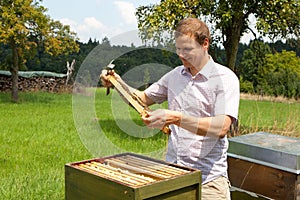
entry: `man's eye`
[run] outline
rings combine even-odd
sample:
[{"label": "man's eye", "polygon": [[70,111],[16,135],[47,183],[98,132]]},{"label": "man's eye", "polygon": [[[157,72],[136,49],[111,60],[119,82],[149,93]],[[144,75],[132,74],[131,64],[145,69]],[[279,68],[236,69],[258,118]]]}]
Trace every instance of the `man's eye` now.
[{"label": "man's eye", "polygon": [[194,49],[192,48],[176,48],[176,51],[177,53],[188,54]]},{"label": "man's eye", "polygon": [[184,52],[185,50],[187,52],[192,50],[192,48],[184,48]]}]

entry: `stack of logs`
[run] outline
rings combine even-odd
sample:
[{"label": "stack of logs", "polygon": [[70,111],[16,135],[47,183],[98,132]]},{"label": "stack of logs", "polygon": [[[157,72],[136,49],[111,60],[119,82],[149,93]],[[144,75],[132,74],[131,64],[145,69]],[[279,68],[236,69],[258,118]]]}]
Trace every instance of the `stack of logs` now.
[{"label": "stack of logs", "polygon": [[[66,77],[61,77],[63,78],[57,77],[36,77],[38,76],[27,78],[19,76],[18,83],[18,87],[19,91],[38,91],[57,92],[61,92],[68,91],[73,88],[72,87],[71,85],[67,85],[65,84],[66,80]],[[11,91],[12,87],[12,81],[11,76],[0,75],[0,92],[6,92]]]}]

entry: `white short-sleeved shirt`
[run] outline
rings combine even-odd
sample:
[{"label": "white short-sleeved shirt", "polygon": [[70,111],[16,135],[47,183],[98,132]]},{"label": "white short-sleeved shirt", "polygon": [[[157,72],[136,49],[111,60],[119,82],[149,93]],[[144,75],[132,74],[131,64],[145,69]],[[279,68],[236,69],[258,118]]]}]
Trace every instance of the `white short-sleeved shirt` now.
[{"label": "white short-sleeved shirt", "polygon": [[[180,66],[172,70],[155,83],[145,90],[145,94],[156,103],[161,103],[168,100],[168,106],[170,110],[179,111],[187,115],[198,117],[209,117],[224,114],[237,119],[238,115],[239,99],[240,94],[239,89],[239,81],[235,74],[228,68],[216,63],[215,63],[211,57],[207,64],[203,67],[201,71],[193,77],[184,66]],[[184,165],[202,170],[202,183],[204,184],[220,176],[227,176],[227,157],[228,141],[226,136],[223,138],[210,137],[209,134],[206,136],[199,136],[175,125],[171,125],[172,134],[169,137],[166,161]]]}]

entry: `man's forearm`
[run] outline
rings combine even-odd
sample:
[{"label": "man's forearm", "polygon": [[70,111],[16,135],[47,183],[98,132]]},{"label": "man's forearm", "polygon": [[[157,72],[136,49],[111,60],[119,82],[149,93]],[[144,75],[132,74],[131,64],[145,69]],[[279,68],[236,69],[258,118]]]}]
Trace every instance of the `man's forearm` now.
[{"label": "man's forearm", "polygon": [[175,118],[177,118],[177,119],[174,123],[174,124],[191,132],[198,135],[214,137],[224,137],[227,133],[229,129],[231,122],[231,118],[228,116],[224,115],[220,115],[213,117],[207,117],[201,118],[190,116],[183,114],[179,114],[177,113]]}]

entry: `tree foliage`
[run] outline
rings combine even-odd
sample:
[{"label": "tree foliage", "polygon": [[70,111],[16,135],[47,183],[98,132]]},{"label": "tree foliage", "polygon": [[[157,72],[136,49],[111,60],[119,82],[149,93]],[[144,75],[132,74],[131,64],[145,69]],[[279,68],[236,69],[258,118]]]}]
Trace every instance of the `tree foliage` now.
[{"label": "tree foliage", "polygon": [[138,20],[138,26],[141,36],[145,41],[151,39],[157,41],[161,40],[164,31],[173,31],[180,20],[187,17],[196,17],[201,18],[209,24],[213,33],[221,32],[221,35],[215,34],[216,41],[222,43],[226,51],[227,63],[228,67],[235,71],[235,65],[239,42],[243,34],[250,30],[249,23],[249,17],[251,13],[257,18],[258,22],[256,27],[260,33],[271,36],[272,38],[279,37],[285,37],[283,38],[294,37],[299,38],[300,20],[299,0],[268,0],[264,1],[260,0],[252,1],[254,0],[220,0],[216,1],[210,0],[162,0],[158,5],[153,4],[146,6],[141,6],[137,9],[136,13]]},{"label": "tree foliage", "polygon": [[[256,86],[260,83],[258,82],[263,80],[259,80],[259,70],[265,66],[266,62],[265,60],[266,54],[270,54],[271,50],[269,46],[262,41],[258,40],[255,40],[250,43],[250,48],[246,49],[243,53],[242,61],[241,62],[238,67],[238,72],[242,78],[241,82],[244,81],[252,83],[253,87],[256,88]],[[246,91],[249,92],[255,92],[253,91]]]},{"label": "tree foliage", "polygon": [[260,69],[259,73],[265,84],[261,84],[261,88],[266,91],[267,94],[277,96],[284,96],[290,98],[296,98],[296,99],[300,98],[300,58],[296,56],[295,52],[282,51],[281,53],[269,54],[266,55],[266,64]]},{"label": "tree foliage", "polygon": [[43,48],[50,54],[55,55],[79,50],[76,41],[76,34],[70,31],[69,26],[63,26],[60,22],[52,20],[49,16],[45,15],[46,9],[39,4],[40,0],[0,0],[0,43],[2,43],[9,46],[10,50],[10,56],[8,56],[6,65],[12,74],[12,100],[16,102],[18,101],[18,72],[21,67],[25,65],[26,62],[38,47]]},{"label": "tree foliage", "polygon": [[294,73],[298,76],[300,77],[300,58],[296,56],[296,53],[292,51],[288,51],[284,50],[283,51],[279,53],[269,54],[266,55],[266,63],[263,68],[265,69],[261,73],[263,76],[267,70],[267,73],[272,72],[278,71],[281,69],[287,69]]},{"label": "tree foliage", "polygon": [[265,44],[260,41],[255,41],[250,44],[250,48],[248,50],[244,51],[244,55],[242,60],[240,68],[241,72],[241,91],[248,93],[256,93],[261,95],[282,96],[289,98],[300,98],[300,59],[294,51],[285,51],[272,53],[270,49],[269,45]]},{"label": "tree foliage", "polygon": [[[274,39],[289,38],[295,38],[293,37],[299,38],[300,34],[300,9],[298,0],[270,0],[266,1],[262,1],[258,4],[260,8],[254,13],[257,18],[257,24],[256,26],[262,35],[269,36]],[[300,42],[298,39],[298,44]]]},{"label": "tree foliage", "polygon": [[[93,54],[93,58],[94,62],[91,68],[96,68],[93,66],[99,66],[99,70],[107,65],[110,60],[112,55],[118,55],[113,57],[116,71],[131,85],[138,87],[147,82],[150,83],[160,78],[162,74],[166,73],[166,67],[173,68],[182,64],[175,53],[171,51],[166,51],[166,47],[153,47],[145,46],[141,47],[127,46],[112,46],[107,37],[100,41],[90,39],[87,43],[77,42],[80,48],[80,52],[74,52],[69,54],[53,55],[48,54],[42,46],[35,49],[34,56],[28,59],[26,63],[26,70],[33,71],[49,71],[59,73],[66,73],[66,62],[75,59],[76,63],[74,73],[74,77],[81,67],[88,64],[85,60],[90,58],[89,54]],[[295,62],[284,62],[284,60],[290,60],[299,59],[300,54],[299,49],[291,45],[295,43],[278,41],[275,43],[266,43],[261,40],[255,40],[247,44],[239,44],[239,49],[237,57],[237,71],[240,75],[241,91],[247,93],[256,93],[272,95],[283,95],[290,96],[295,98],[300,96],[296,86],[300,81],[297,78],[296,69],[300,69],[299,63]],[[225,63],[225,51],[214,45],[214,49],[210,48],[210,53],[214,59],[221,63]],[[9,45],[0,44],[0,65],[4,63],[2,61],[11,57]],[[91,82],[98,79],[99,72],[90,73],[87,69],[83,74],[83,79],[87,82]],[[275,66],[277,62],[284,69],[274,72],[273,67],[267,65],[271,64]],[[272,57],[273,53],[279,58],[275,61],[266,60],[266,58]],[[286,69],[286,65],[295,67],[295,70]],[[140,69],[140,65],[144,70],[135,70],[135,66]],[[103,63],[104,57],[110,57],[110,58]],[[130,72],[130,76],[124,76]],[[273,71],[268,71],[269,67]],[[131,75],[134,75],[134,81]],[[283,82],[284,80],[289,82]]]}]

